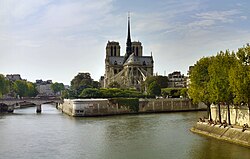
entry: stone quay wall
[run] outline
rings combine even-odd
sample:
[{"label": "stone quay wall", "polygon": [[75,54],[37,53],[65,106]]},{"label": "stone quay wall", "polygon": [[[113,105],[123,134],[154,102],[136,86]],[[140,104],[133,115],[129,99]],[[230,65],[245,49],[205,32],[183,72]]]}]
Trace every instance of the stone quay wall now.
[{"label": "stone quay wall", "polygon": [[170,112],[179,111],[189,111],[202,110],[206,110],[206,106],[205,106],[201,104],[197,105],[198,104],[192,104],[190,100],[186,99],[140,99],[139,102],[139,111],[135,112],[128,107],[130,106],[120,105],[117,103],[113,103],[106,99],[64,99],[64,100],[63,104],[61,104],[57,107],[60,109],[65,113],[71,116],[95,116],[116,115],[127,114],[148,113]]},{"label": "stone quay wall", "polygon": [[192,132],[215,138],[221,140],[222,140],[247,147],[250,148],[250,130],[248,129],[243,132],[242,129],[238,128],[228,127],[223,128],[225,127],[221,126],[221,127],[218,125],[211,125],[206,122],[197,122],[195,126],[191,129]]},{"label": "stone quay wall", "polygon": [[[248,124],[250,127],[250,116],[249,109],[248,107],[244,105],[245,106],[234,106],[230,105],[230,120],[232,125],[236,125],[243,126],[244,124]],[[220,120],[219,119],[219,113],[218,106],[216,105],[211,105],[211,116],[214,121]],[[228,113],[227,106],[223,105],[221,105],[221,121],[225,120],[228,124]]]},{"label": "stone quay wall", "polygon": [[208,108],[203,104],[194,104],[188,99],[173,99],[170,98],[166,99],[140,99],[139,102],[139,111],[140,113],[155,112],[167,112],[180,111],[184,111],[201,110],[205,110]]}]

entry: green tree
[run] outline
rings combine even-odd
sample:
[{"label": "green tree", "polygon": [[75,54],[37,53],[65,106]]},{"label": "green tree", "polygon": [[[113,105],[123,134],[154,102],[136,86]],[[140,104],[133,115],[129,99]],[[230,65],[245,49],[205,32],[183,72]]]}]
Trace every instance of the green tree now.
[{"label": "green tree", "polygon": [[191,99],[196,103],[202,102],[206,104],[207,105],[208,115],[210,118],[211,121],[211,109],[210,107],[212,102],[211,101],[210,95],[211,95],[208,88],[209,86],[210,78],[208,70],[211,63],[213,63],[214,59],[214,57],[203,57],[195,64],[193,69],[192,70],[190,75],[190,79],[191,83],[188,90],[188,94]]},{"label": "green tree", "polygon": [[150,95],[157,96],[161,95],[161,88],[159,84],[155,81],[151,83],[148,88],[147,93]]},{"label": "green tree", "polygon": [[180,90],[180,94],[183,98],[187,98],[188,96],[188,92],[187,94],[188,90],[187,88],[183,88]]},{"label": "green tree", "polygon": [[35,84],[31,82],[27,82],[26,85],[27,83],[27,91],[26,95],[29,97],[35,97],[38,93],[37,88],[36,90]]},{"label": "green tree", "polygon": [[13,85],[14,92],[21,97],[32,97],[36,96],[38,92],[37,91],[34,84],[33,83],[22,80],[18,80],[14,82]]},{"label": "green tree", "polygon": [[10,82],[3,76],[5,75],[0,74],[0,97],[1,99],[2,95],[4,95],[10,92]]},{"label": "green tree", "polygon": [[23,97],[27,96],[28,88],[27,83],[26,85],[26,81],[20,80],[18,80],[14,82],[14,89],[15,93],[21,97]]},{"label": "green tree", "polygon": [[100,87],[100,83],[96,81],[93,81],[93,80],[90,75],[90,73],[78,73],[78,75],[73,78],[71,82],[71,87],[72,91],[75,91],[77,96],[81,94],[79,93],[83,92],[81,91],[87,88],[98,88]]},{"label": "green tree", "polygon": [[239,48],[236,54],[236,55],[238,59],[237,59],[235,67],[231,67],[230,74],[230,84],[232,88],[233,93],[235,98],[234,99],[235,104],[248,103],[249,108],[249,112],[250,110],[250,68],[250,47],[248,43],[247,46],[245,46],[241,48]]},{"label": "green tree", "polygon": [[236,59],[234,54],[229,54],[231,53],[227,50],[225,53],[221,51],[222,52],[218,53],[213,62],[209,67],[210,82],[209,83],[209,92],[211,93],[210,97],[212,102],[218,105],[219,111],[219,119],[221,123],[221,121],[220,106],[221,102],[226,103],[228,110],[228,120],[229,124],[231,124],[230,120],[230,116],[229,105],[233,103],[233,94],[232,87],[230,87],[229,76],[229,72],[231,68],[235,65],[235,59]]},{"label": "green tree", "polygon": [[56,82],[51,85],[51,89],[52,89],[54,93],[56,93],[60,92],[64,90],[64,85],[65,84]]},{"label": "green tree", "polygon": [[85,89],[81,92],[80,97],[85,98],[98,98],[102,96],[102,95],[99,89],[95,88],[87,88]]},{"label": "green tree", "polygon": [[161,93],[164,98],[168,97],[175,98],[180,98],[181,94],[183,97],[187,97],[187,89],[185,88],[163,88],[162,90],[161,88]]},{"label": "green tree", "polygon": [[168,77],[166,76],[149,76],[151,77],[147,77],[146,79],[142,84],[141,88],[143,91],[147,90],[151,83],[156,82],[160,87],[161,88],[167,88],[168,84]]}]

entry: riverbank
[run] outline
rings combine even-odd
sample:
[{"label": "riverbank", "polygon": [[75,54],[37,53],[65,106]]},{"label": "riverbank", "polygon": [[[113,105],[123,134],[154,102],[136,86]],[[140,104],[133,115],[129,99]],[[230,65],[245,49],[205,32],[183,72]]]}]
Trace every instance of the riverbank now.
[{"label": "riverbank", "polygon": [[215,138],[221,140],[233,143],[250,148],[250,129],[248,129],[243,132],[242,133],[242,128],[238,127],[232,128],[234,127],[228,127],[228,126],[224,128],[222,125],[221,127],[218,125],[211,125],[206,122],[197,122],[191,129],[192,132]]}]

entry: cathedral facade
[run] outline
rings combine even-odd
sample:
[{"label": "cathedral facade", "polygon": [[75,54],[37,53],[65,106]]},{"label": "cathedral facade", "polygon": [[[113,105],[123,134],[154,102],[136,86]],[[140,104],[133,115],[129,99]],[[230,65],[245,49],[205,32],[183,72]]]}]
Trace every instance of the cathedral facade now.
[{"label": "cathedral facade", "polygon": [[119,42],[113,41],[108,41],[106,48],[105,68],[104,83],[104,87],[107,88],[109,87],[111,83],[116,82],[123,88],[133,88],[140,89],[141,87],[142,82],[148,77],[153,75],[153,69],[154,63],[152,55],[151,53],[151,56],[143,56],[143,48],[141,42],[137,41],[131,42],[130,29],[130,17],[128,17],[128,30],[126,46],[126,52],[124,56],[121,56],[120,52],[121,46],[120,48]]}]

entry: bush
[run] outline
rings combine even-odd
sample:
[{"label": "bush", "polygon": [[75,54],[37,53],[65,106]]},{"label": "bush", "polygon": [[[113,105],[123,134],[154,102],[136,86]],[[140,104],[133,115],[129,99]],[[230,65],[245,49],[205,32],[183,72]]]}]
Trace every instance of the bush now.
[{"label": "bush", "polygon": [[138,112],[139,110],[139,99],[137,98],[112,98],[114,99],[110,99],[109,101],[114,104],[118,103],[119,106],[128,106],[130,110],[134,112]]},{"label": "bush", "polygon": [[164,98],[169,97],[176,98],[180,98],[181,95],[185,97],[188,95],[186,95],[187,93],[187,89],[185,88],[164,88],[163,90],[162,88],[162,93],[161,93]]}]

